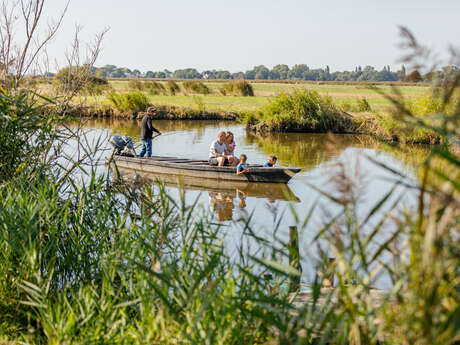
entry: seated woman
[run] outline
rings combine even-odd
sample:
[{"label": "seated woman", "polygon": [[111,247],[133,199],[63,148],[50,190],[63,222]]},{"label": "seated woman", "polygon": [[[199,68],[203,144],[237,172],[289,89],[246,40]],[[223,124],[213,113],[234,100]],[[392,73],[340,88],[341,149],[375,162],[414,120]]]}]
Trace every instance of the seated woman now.
[{"label": "seated woman", "polygon": [[226,146],[225,154],[227,155],[229,161],[229,165],[232,166],[237,166],[239,162],[239,158],[235,157],[234,151],[235,151],[236,144],[234,141],[234,136],[232,132],[228,131],[229,132],[226,132],[225,142]]}]

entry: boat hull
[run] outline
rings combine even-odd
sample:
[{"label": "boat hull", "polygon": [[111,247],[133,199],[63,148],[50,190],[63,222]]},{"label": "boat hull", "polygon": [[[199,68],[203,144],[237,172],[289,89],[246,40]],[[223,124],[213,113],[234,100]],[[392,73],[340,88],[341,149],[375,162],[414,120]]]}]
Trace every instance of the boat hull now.
[{"label": "boat hull", "polygon": [[173,157],[158,157],[144,158],[120,156],[115,155],[112,160],[115,168],[119,168],[125,170],[131,170],[137,173],[143,173],[184,177],[222,181],[276,183],[287,183],[294,175],[300,171],[300,168],[277,167],[268,168],[257,165],[249,165],[249,173],[237,175],[235,167],[220,167],[208,165],[205,160],[182,159]]}]

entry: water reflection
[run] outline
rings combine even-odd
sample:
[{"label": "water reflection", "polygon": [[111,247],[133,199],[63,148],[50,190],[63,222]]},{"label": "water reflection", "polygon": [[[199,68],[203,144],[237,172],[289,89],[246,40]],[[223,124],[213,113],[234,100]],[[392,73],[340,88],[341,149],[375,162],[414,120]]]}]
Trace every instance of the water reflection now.
[{"label": "water reflection", "polygon": [[246,209],[247,199],[265,199],[270,205],[279,200],[288,201],[297,203],[301,201],[294,193],[287,184],[271,183],[258,183],[243,181],[218,181],[210,179],[200,179],[187,176],[178,176],[163,174],[139,173],[130,169],[122,169],[113,167],[113,176],[119,176],[125,181],[130,181],[139,184],[151,184],[160,181],[167,186],[184,189],[190,191],[197,191],[203,193],[208,193],[209,199],[209,209],[215,214],[218,221],[228,221],[232,220],[236,203],[240,210]]},{"label": "water reflection", "polygon": [[[204,121],[182,120],[154,120],[154,126],[163,133],[172,132],[188,132],[188,136],[192,132],[194,136],[193,141],[199,140],[203,137],[206,128],[226,128],[230,124],[234,124],[234,122],[226,121]],[[137,140],[140,140],[140,132],[141,120],[129,120],[121,119],[108,118],[104,119],[86,119],[84,126],[89,129],[110,129],[112,135],[116,133],[121,133],[124,135],[128,135]]]},{"label": "water reflection", "polygon": [[234,203],[233,198],[234,200],[234,195],[220,192],[209,192],[209,198],[210,210],[217,215],[216,216],[217,221],[227,221],[232,220],[233,216]]}]

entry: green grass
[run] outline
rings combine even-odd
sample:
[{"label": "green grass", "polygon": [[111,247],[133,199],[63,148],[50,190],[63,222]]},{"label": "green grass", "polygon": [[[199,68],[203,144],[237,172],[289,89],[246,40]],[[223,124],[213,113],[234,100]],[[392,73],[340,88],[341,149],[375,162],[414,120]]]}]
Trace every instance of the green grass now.
[{"label": "green grass", "polygon": [[[365,97],[374,111],[384,111],[390,106],[390,102],[374,90],[365,85],[347,85],[302,83],[296,84],[274,83],[251,83],[254,90],[255,97],[241,99],[234,96],[222,96],[220,91],[224,86],[226,82],[203,82],[209,89],[211,94],[203,98],[204,105],[210,110],[221,110],[238,112],[243,111],[252,111],[263,105],[267,104],[269,99],[283,92],[288,93],[301,90],[311,90],[316,91],[321,95],[327,95],[332,97],[336,102],[353,100],[357,98]],[[165,97],[159,96],[151,99],[153,104],[162,105],[190,106],[194,103],[192,97],[188,100],[181,95]],[[398,87],[404,96],[409,98],[420,97],[428,94],[430,89],[426,86],[404,86]],[[111,80],[110,84],[115,91],[124,92],[130,90],[129,81],[117,80]],[[387,85],[380,85],[379,88],[386,93],[392,94],[392,87]],[[183,82],[176,83],[183,89]],[[238,98],[234,101],[230,98]],[[162,82],[166,87],[166,82]]]}]

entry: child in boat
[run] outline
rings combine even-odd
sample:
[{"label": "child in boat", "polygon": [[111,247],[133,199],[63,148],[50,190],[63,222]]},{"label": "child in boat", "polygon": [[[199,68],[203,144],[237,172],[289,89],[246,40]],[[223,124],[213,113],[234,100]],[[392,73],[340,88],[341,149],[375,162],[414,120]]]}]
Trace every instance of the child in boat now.
[{"label": "child in boat", "polygon": [[236,144],[234,141],[234,136],[232,132],[228,131],[227,130],[226,135],[225,141],[226,147],[225,154],[230,157],[228,158],[230,167],[231,166],[236,166],[239,162],[238,158],[234,155]]},{"label": "child in boat", "polygon": [[273,167],[275,166],[277,161],[277,157],[275,155],[271,155],[270,154],[269,159],[264,165],[264,167]]},{"label": "child in boat", "polygon": [[241,154],[239,159],[240,163],[237,166],[236,170],[236,174],[240,175],[249,172],[247,161],[247,157],[245,154]]}]

